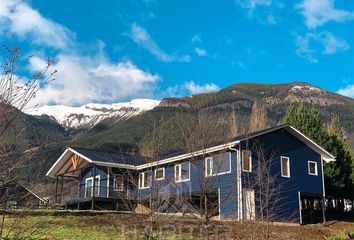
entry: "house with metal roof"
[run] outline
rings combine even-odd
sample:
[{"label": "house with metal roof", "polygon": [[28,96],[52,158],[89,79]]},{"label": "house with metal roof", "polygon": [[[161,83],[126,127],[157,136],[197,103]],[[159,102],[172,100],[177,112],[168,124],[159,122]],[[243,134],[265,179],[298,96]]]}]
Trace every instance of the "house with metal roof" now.
[{"label": "house with metal roof", "polygon": [[47,208],[47,201],[37,193],[32,190],[23,184],[16,180],[11,180],[0,184],[0,206],[2,209],[11,208]]},{"label": "house with metal roof", "polygon": [[[234,138],[230,141],[217,143],[205,148],[192,152],[180,152],[168,155],[156,161],[143,157],[126,154],[68,147],[48,171],[46,175],[56,179],[56,201],[67,208],[88,209],[105,209],[128,210],[133,211],[142,206],[150,208],[153,200],[157,205],[157,211],[168,213],[185,213],[198,214],[206,210],[215,217],[221,219],[256,219],[286,222],[305,223],[324,219],[324,205],[325,189],[323,169],[324,164],[335,160],[334,156],[289,124],[285,124]],[[63,183],[71,180],[74,182],[75,190],[72,194],[68,194],[63,191]]]}]

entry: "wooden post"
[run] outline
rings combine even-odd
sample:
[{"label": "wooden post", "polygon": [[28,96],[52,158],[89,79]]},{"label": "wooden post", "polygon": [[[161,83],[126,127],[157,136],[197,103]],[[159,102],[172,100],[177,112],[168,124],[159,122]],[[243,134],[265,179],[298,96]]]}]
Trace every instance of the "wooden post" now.
[{"label": "wooden post", "polygon": [[81,209],[80,208],[80,199],[81,183],[81,176],[82,172],[81,168],[79,172],[78,185],[78,190],[77,205],[77,210]]},{"label": "wooden post", "polygon": [[61,203],[63,196],[63,186],[64,178],[64,174],[61,174],[61,182],[60,197],[60,203]]},{"label": "wooden post", "polygon": [[58,201],[58,184],[59,178],[58,180],[59,176],[57,174],[56,178],[55,191],[55,203],[59,202]]},{"label": "wooden post", "polygon": [[91,210],[94,210],[94,203],[95,191],[96,183],[95,185],[96,179],[96,166],[94,163],[93,168],[94,168],[93,173],[93,184],[92,197],[91,206]]},{"label": "wooden post", "polygon": [[323,196],[322,201],[322,206],[323,220],[323,224],[326,224],[326,220],[325,209],[325,199]]}]

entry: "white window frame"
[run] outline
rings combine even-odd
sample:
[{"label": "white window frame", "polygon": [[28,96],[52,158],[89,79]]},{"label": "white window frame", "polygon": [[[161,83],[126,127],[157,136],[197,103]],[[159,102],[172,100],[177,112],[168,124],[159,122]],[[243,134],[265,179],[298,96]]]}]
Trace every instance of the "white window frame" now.
[{"label": "white window frame", "polygon": [[145,176],[142,177],[142,175],[148,174],[150,176],[148,176],[150,179],[150,183],[151,185],[151,172],[149,171],[143,171],[145,172],[140,172],[139,175],[139,180],[138,184],[139,189],[146,189],[150,188],[150,185],[147,186],[143,186],[145,185]]},{"label": "white window frame", "polygon": [[[227,152],[225,153],[219,153],[222,154],[228,154],[229,158],[229,170],[225,172],[215,173],[213,173],[213,164],[214,160],[213,156],[212,156],[205,158],[205,177],[208,177],[221,175],[231,173],[232,169],[231,162],[231,152]],[[207,165],[207,161],[210,161],[210,172],[208,173]]]},{"label": "white window frame", "polygon": [[[243,172],[247,172],[252,173],[252,152],[249,150],[242,150],[242,155],[241,159],[242,169]],[[249,157],[250,155],[249,160],[249,170],[245,170],[244,167],[244,152],[248,152],[250,153]]]},{"label": "white window frame", "polygon": [[[88,187],[87,188],[87,183],[90,179],[92,182],[92,186],[90,188],[92,189],[91,196],[88,197],[93,197],[95,189],[94,188],[94,178],[92,177],[90,177],[85,179],[85,193],[84,195],[86,199],[87,195],[87,191]],[[96,175],[95,178],[95,180],[98,179],[98,185],[95,186],[96,189],[96,186],[98,190],[97,192],[97,196],[100,196],[100,175]]]},{"label": "white window frame", "polygon": [[[205,177],[208,177],[213,176],[212,169],[213,162],[213,158],[211,157],[206,157],[205,160]],[[208,161],[210,161],[210,172],[208,172],[208,167],[207,169]]]},{"label": "white window frame", "polygon": [[[314,176],[318,176],[318,165],[316,161],[308,161],[308,174]],[[310,170],[310,164],[313,163],[315,164],[315,173],[311,173]]]},{"label": "white window frame", "polygon": [[[291,177],[290,164],[290,158],[285,156],[281,156],[280,158],[281,168],[281,177],[289,178]],[[284,158],[288,160],[288,174],[290,175],[283,175],[283,163],[282,159]]]},{"label": "white window frame", "polygon": [[[175,165],[175,181],[176,183],[190,181],[190,163],[189,161],[187,162],[180,163]],[[184,163],[188,163],[188,179],[181,180],[182,174],[182,169],[181,171],[182,167],[181,169],[182,164],[186,164]],[[178,168],[180,169],[178,175],[177,174],[177,166],[181,166]],[[178,177],[180,178],[177,178]]]},{"label": "white window frame", "polygon": [[[164,180],[165,178],[165,167],[159,167],[161,168],[156,168],[155,171],[155,179],[159,181],[160,180]],[[162,170],[163,174],[164,175],[160,178],[157,178],[157,172],[158,170]]]},{"label": "white window frame", "polygon": [[[113,174],[113,190],[117,192],[123,192],[124,190],[124,175],[122,174]],[[121,176],[122,178],[122,188],[120,191],[120,189],[116,187],[117,182],[116,180],[116,176]]]}]

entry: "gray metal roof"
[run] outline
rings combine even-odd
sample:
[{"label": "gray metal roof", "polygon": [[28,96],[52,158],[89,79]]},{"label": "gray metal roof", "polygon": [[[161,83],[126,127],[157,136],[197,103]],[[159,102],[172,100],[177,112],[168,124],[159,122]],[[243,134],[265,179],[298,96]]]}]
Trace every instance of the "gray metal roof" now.
[{"label": "gray metal roof", "polygon": [[135,166],[139,165],[147,163],[146,162],[146,158],[140,157],[118,152],[110,152],[98,150],[81,148],[76,147],[72,147],[72,149],[76,151],[90,159],[95,162],[115,163],[119,164],[123,164]]}]

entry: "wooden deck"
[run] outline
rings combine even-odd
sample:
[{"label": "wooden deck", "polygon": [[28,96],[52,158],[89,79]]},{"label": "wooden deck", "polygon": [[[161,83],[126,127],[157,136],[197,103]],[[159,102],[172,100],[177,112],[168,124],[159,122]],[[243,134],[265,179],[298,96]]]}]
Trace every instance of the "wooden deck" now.
[{"label": "wooden deck", "polygon": [[123,199],[119,198],[94,197],[88,197],[90,198],[85,198],[73,199],[65,202],[65,204],[61,204],[60,206],[65,209],[70,209],[87,210],[91,209],[92,210],[109,210],[126,211],[130,211],[134,210],[137,204],[136,200]]}]

